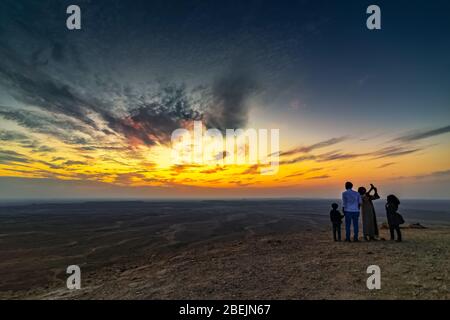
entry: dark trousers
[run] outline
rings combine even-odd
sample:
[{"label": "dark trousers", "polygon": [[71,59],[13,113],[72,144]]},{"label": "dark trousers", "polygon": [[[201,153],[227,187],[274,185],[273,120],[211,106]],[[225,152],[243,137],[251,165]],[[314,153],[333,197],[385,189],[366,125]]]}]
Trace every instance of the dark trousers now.
[{"label": "dark trousers", "polygon": [[339,224],[334,224],[334,222],[332,227],[333,231],[333,237],[336,242],[337,240],[341,241],[341,226],[340,222]]},{"label": "dark trousers", "polygon": [[402,240],[402,237],[400,227],[399,225],[389,225],[391,241],[395,239],[395,236],[394,231],[396,231],[397,235],[397,240],[400,241]]},{"label": "dark trousers", "polygon": [[346,235],[346,240],[350,241],[351,233],[351,226],[353,223],[354,236],[354,240],[358,240],[359,224],[359,212],[349,212],[345,211],[344,213],[345,217]]}]

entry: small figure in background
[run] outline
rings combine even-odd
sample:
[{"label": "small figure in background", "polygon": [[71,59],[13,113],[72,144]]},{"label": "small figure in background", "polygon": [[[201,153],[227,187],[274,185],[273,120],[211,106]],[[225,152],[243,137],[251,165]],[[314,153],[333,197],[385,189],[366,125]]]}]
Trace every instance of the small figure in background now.
[{"label": "small figure in background", "polygon": [[331,205],[332,209],[330,212],[330,219],[332,223],[333,235],[334,241],[341,241],[341,230],[342,218],[344,217],[338,209],[338,203],[334,203]]}]

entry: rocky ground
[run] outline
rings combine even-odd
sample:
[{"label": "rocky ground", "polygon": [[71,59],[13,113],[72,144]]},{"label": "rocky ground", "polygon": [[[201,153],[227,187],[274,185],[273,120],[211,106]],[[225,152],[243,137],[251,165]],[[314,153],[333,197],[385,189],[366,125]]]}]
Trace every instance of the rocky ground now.
[{"label": "rocky ground", "polygon": [[[417,212],[417,218],[427,217],[426,229],[404,229],[404,243],[387,241],[348,243],[332,241],[329,218],[327,212],[329,201],[258,201],[112,202],[40,204],[0,207],[0,299],[398,299],[449,299],[450,228],[447,215],[443,209],[433,212]],[[66,287],[66,270],[69,265],[80,265],[82,289],[69,291]],[[366,286],[367,275],[366,270],[369,265],[378,265],[381,269],[381,290],[368,290]],[[407,209],[408,223],[425,220],[414,220],[414,211]],[[388,239],[388,230],[381,228],[381,237]]]},{"label": "rocky ground", "polygon": [[[68,291],[62,279],[57,279],[49,288],[20,292],[3,292],[1,298],[62,299],[449,299],[450,228],[434,228],[430,229],[404,229],[405,242],[399,243],[387,241],[348,243],[330,241],[330,232],[324,230],[284,234],[252,235],[239,239],[200,244],[179,248],[170,253],[151,254],[112,264],[83,274],[82,290]],[[366,286],[366,267],[373,264],[381,267],[381,290],[368,290]],[[383,237],[387,238],[387,230],[381,230]]]}]

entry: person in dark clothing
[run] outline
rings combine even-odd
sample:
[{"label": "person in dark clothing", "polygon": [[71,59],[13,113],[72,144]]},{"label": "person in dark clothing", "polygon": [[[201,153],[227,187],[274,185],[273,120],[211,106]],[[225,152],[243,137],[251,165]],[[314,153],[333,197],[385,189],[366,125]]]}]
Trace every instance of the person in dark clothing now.
[{"label": "person in dark clothing", "polygon": [[400,204],[400,202],[398,198],[394,195],[390,195],[387,197],[386,210],[387,218],[390,231],[390,234],[391,240],[395,240],[395,231],[397,234],[397,242],[401,242],[402,241],[402,237],[400,228],[400,224],[404,222],[400,221],[403,220],[399,213],[397,211]]},{"label": "person in dark clothing", "polygon": [[330,212],[330,219],[332,223],[334,241],[341,241],[341,230],[342,218],[344,217],[338,209],[338,204],[333,202],[332,206],[332,210]]}]

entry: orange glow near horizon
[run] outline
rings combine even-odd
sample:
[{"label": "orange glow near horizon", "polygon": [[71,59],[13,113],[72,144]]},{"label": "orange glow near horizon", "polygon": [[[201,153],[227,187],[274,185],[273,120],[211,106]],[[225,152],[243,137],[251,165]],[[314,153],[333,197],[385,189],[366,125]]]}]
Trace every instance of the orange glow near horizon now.
[{"label": "orange glow near horizon", "polygon": [[[294,188],[300,186],[314,189],[324,185],[339,185],[349,179],[379,182],[425,176],[447,168],[449,155],[448,146],[434,145],[421,152],[408,152],[409,148],[383,147],[379,148],[354,146],[352,140],[346,139],[329,145],[317,146],[319,141],[306,142],[300,146],[292,145],[294,151],[281,150],[279,169],[275,175],[262,175],[259,170],[265,166],[256,164],[240,165],[236,164],[218,165],[214,163],[196,164],[173,164],[170,145],[145,146],[141,144],[133,144],[117,138],[103,149],[87,150],[72,146],[47,136],[34,135],[47,145],[48,150],[41,152],[35,152],[14,142],[5,142],[1,147],[12,155],[27,158],[26,162],[12,161],[0,165],[0,176],[70,180],[96,181],[121,186],[165,186],[169,187],[188,186],[215,188],[234,188],[239,187],[258,188]],[[288,141],[280,141],[283,146],[289,145]],[[418,163],[426,163],[426,166],[417,166]]]}]

